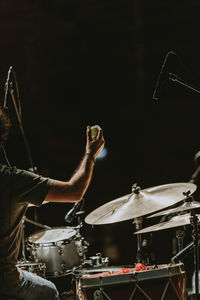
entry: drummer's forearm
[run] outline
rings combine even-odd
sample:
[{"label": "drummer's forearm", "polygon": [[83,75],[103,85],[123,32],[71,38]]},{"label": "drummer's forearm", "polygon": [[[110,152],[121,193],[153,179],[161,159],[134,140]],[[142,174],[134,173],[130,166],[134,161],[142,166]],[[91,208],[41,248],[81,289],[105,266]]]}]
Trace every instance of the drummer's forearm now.
[{"label": "drummer's forearm", "polygon": [[94,161],[91,155],[84,155],[83,159],[75,172],[69,181],[63,182],[65,181],[52,180],[52,186],[45,199],[45,201],[52,202],[75,202],[81,200],[87,189],[90,183],[92,177],[94,165]]}]

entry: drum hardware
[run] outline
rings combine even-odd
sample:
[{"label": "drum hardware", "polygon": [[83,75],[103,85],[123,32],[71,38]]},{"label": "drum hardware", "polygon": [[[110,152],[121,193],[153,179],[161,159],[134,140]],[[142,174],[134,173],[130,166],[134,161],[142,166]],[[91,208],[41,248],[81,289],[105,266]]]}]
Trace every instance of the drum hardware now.
[{"label": "drum hardware", "polygon": [[[192,225],[193,229],[192,235],[193,239],[193,243],[189,244],[185,249],[183,249],[174,257],[170,260],[173,262],[177,261],[182,255],[193,248],[194,250],[194,259],[195,281],[195,295],[196,299],[200,300],[199,287],[199,247],[198,243],[199,235],[199,221],[200,215],[195,215],[194,210],[192,210],[190,214],[179,215],[173,217],[168,221],[157,224],[154,225],[143,229],[136,232],[133,234],[138,234],[162,230],[180,226],[188,225]],[[182,239],[184,235],[180,232],[177,233],[178,237]],[[181,244],[182,246],[182,242],[181,240]]]},{"label": "drum hardware", "polygon": [[[72,227],[76,230],[76,234],[75,243],[78,250],[79,255],[82,261],[84,261],[86,258],[86,254],[88,250],[88,246],[91,245],[86,241],[85,240],[80,233],[80,229],[83,225],[83,222],[80,221],[80,218],[79,220],[80,222],[78,226],[74,227]],[[82,212],[81,213],[82,215]]]},{"label": "drum hardware", "polygon": [[102,287],[98,287],[100,288],[97,290],[95,290],[94,295],[94,300],[104,300],[104,296],[103,298],[104,295],[106,299],[111,300],[111,298],[107,295]]},{"label": "drum hardware", "polygon": [[[58,247],[58,252],[61,257],[64,253],[63,249],[60,247]],[[64,265],[66,264],[63,264],[60,266]]]},{"label": "drum hardware", "polygon": [[[184,230],[177,229],[175,233],[175,237],[172,238],[172,256],[176,256],[177,254],[178,253],[183,250],[183,242],[185,234]],[[181,263],[182,262],[182,258],[180,257],[178,258],[181,260],[177,261],[177,262]]]},{"label": "drum hardware", "polygon": [[65,271],[67,270],[67,265],[64,263],[62,265],[61,263],[61,268],[64,272]]},{"label": "drum hardware", "polygon": [[44,278],[45,278],[45,274],[46,266],[45,264],[40,262],[38,263],[39,262],[27,261],[22,260],[18,261],[17,267],[22,270],[25,271],[31,272],[36,274]]},{"label": "drum hardware", "polygon": [[183,230],[177,230],[176,232],[176,236],[178,244],[178,251],[180,252],[183,248],[183,241],[185,234]]},{"label": "drum hardware", "polygon": [[70,273],[73,267],[81,265],[81,261],[76,244],[76,238],[77,230],[81,227],[79,226],[75,229],[70,227],[64,228],[55,228],[48,230],[43,230],[35,233],[28,238],[27,242],[30,249],[30,257],[35,261],[40,261],[46,263],[46,278],[53,278],[63,276]]},{"label": "drum hardware", "polygon": [[[141,250],[142,240],[141,234],[138,234],[137,237],[137,251],[136,258],[137,262],[141,262],[142,264],[143,260],[142,257],[140,255]],[[133,223],[135,223],[135,226],[137,231],[142,229],[142,217],[139,217],[135,218]]]},{"label": "drum hardware", "polygon": [[102,254],[101,253],[97,253],[96,256],[92,256],[88,258],[90,259],[85,259],[83,262],[82,266],[85,267],[91,267],[95,268],[102,267],[107,267],[109,263],[109,258],[107,257],[102,257]]},{"label": "drum hardware", "polygon": [[192,242],[190,243],[179,252],[174,256],[171,258],[171,262],[174,263],[176,263],[181,260],[190,253],[192,252],[190,251],[193,251],[194,246],[194,242]]},{"label": "drum hardware", "polygon": [[132,189],[132,193],[121,197],[111,201],[103,205],[96,209],[92,212],[85,218],[85,222],[92,225],[97,225],[110,224],[140,217],[144,216],[171,206],[175,204],[184,200],[186,196],[185,195],[186,192],[190,191],[190,195],[196,191],[196,185],[192,183],[172,183],[149,188],[142,190],[136,185],[133,185]]}]

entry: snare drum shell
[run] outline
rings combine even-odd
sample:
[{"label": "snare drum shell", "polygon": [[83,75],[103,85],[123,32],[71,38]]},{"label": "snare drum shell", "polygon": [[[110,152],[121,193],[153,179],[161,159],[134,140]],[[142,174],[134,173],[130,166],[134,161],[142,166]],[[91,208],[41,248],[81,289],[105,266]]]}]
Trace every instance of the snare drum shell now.
[{"label": "snare drum shell", "polygon": [[45,263],[46,267],[46,277],[56,277],[65,274],[75,266],[79,266],[81,263],[80,257],[79,255],[74,241],[69,242],[71,243],[66,244],[54,245],[44,244],[37,246],[32,246],[30,251],[31,257],[35,262],[39,261]]},{"label": "snare drum shell", "polygon": [[55,277],[62,276],[66,274],[75,266],[79,266],[81,263],[81,261],[76,244],[75,245],[76,232],[73,228],[67,227],[68,228],[63,227],[59,228],[60,227],[48,230],[43,230],[35,233],[28,238],[28,247],[29,245],[31,259],[35,262],[40,262],[45,263],[46,267],[46,277]]}]

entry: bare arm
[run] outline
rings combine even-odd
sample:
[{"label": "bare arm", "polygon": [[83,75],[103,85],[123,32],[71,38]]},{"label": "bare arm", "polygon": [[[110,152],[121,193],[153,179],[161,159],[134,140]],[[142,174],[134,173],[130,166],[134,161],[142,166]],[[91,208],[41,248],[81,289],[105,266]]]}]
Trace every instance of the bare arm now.
[{"label": "bare arm", "polygon": [[53,202],[73,202],[81,200],[87,189],[90,183],[92,177],[94,165],[93,157],[95,161],[97,156],[104,147],[104,143],[103,133],[102,129],[98,126],[98,136],[94,139],[91,138],[91,130],[89,126],[87,128],[87,134],[86,153],[83,158],[79,166],[69,181],[64,182],[64,181],[53,180],[53,184],[44,201]]}]

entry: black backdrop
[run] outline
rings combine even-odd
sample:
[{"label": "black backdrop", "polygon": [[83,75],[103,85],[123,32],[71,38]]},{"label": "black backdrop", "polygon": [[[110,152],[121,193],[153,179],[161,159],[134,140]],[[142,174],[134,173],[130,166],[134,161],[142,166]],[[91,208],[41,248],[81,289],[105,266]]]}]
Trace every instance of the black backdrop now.
[{"label": "black backdrop", "polygon": [[[158,75],[165,56],[169,50],[176,51],[180,58],[170,56],[169,71],[177,74],[182,78],[200,86],[199,73],[200,62],[199,55],[200,46],[199,39],[199,13],[200,5],[198,1],[159,1],[99,0],[95,1],[33,0],[8,1],[3,0],[0,4],[0,26],[1,48],[0,72],[1,100],[4,96],[4,86],[8,68],[12,65],[16,72],[19,85],[22,108],[23,125],[31,150],[33,161],[42,175],[64,180],[70,177],[84,153],[86,125],[100,124],[103,128],[108,154],[104,160],[97,161],[92,182],[86,194],[85,213],[86,215],[99,206],[118,197],[130,193],[132,185],[135,181],[143,188],[177,182],[187,182],[194,170],[193,156],[200,149],[199,124],[200,95],[172,82],[165,83],[159,101],[151,100]],[[109,256],[113,264],[131,264],[135,262],[136,238],[133,234],[135,228],[131,220],[111,225],[99,226],[93,228],[85,223],[82,229],[83,236],[90,242],[89,253],[102,252],[104,256]],[[27,156],[17,123],[11,99],[9,97],[8,104],[14,126],[7,148],[8,156],[12,164],[25,168],[29,167]],[[66,226],[64,219],[66,212],[71,208],[71,204],[52,204],[37,209],[38,221],[51,226]],[[157,263],[168,263],[171,256],[171,241],[174,231],[168,230],[153,235],[153,240]],[[28,234],[38,229],[27,223],[26,229]],[[27,215],[33,219],[33,209],[29,208]],[[150,225],[153,221],[144,220],[145,225]]]}]

